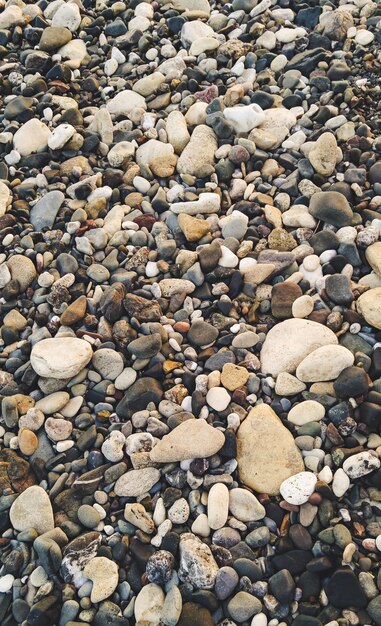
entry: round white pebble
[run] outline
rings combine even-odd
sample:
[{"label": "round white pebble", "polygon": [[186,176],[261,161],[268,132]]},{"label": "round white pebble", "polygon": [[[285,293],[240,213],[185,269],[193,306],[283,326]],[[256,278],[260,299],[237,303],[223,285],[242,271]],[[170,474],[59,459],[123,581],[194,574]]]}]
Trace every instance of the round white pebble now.
[{"label": "round white pebble", "polygon": [[221,411],[225,410],[228,406],[231,400],[229,393],[222,387],[214,387],[208,391],[206,398],[208,405],[213,409],[217,411]]},{"label": "round white pebble", "polygon": [[295,505],[301,505],[307,502],[314,490],[317,480],[316,476],[311,472],[301,472],[283,481],[280,487],[280,492],[283,498],[289,503]]},{"label": "round white pebble", "polygon": [[11,591],[13,584],[14,580],[14,576],[10,574],[6,574],[6,575],[0,578],[0,592],[2,593],[6,593],[10,591]]}]

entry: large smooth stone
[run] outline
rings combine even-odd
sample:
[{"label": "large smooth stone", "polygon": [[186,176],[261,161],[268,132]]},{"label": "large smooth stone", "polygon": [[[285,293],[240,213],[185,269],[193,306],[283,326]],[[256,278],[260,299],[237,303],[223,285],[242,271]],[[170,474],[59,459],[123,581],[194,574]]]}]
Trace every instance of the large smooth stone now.
[{"label": "large smooth stone", "polygon": [[338,339],[332,331],[323,325],[313,321],[302,319],[290,319],[282,322],[273,327],[269,332],[262,348],[260,357],[262,372],[276,377],[279,373],[284,372],[293,373],[305,357],[318,348],[324,345],[333,345],[338,343]]},{"label": "large smooth stone", "polygon": [[315,350],[311,353],[301,362],[297,368],[296,373],[297,378],[304,382],[318,382],[335,380],[344,369],[354,364],[354,355],[348,349],[343,346],[337,345],[326,345]]},{"label": "large smooth stone", "polygon": [[365,255],[367,261],[372,268],[375,273],[379,276],[381,276],[381,242],[378,241],[366,248]]},{"label": "large smooth stone", "polygon": [[154,624],[159,624],[163,609],[165,597],[164,593],[160,586],[154,583],[150,583],[141,588],[137,596],[134,607],[134,614],[137,623]]},{"label": "large smooth stone", "polygon": [[155,139],[151,139],[139,147],[136,152],[136,163],[139,165],[149,165],[156,158],[160,158],[165,159],[172,156],[174,153],[174,149],[172,145],[168,143],[163,143]]},{"label": "large smooth stone", "polygon": [[124,90],[115,95],[112,99],[108,101],[107,106],[108,111],[112,114],[116,116],[123,115],[127,116],[133,109],[138,108],[146,109],[146,103],[144,97],[137,93],[133,91],[128,90]]},{"label": "large smooth stone", "polygon": [[309,208],[309,213],[318,220],[322,220],[339,228],[344,226],[351,225],[353,217],[353,212],[346,198],[342,193],[335,191],[325,191],[315,193],[311,198]]},{"label": "large smooth stone", "polygon": [[336,165],[337,155],[337,144],[335,136],[331,133],[327,132],[322,134],[314,144],[308,156],[311,163],[317,173],[327,177],[333,174]]},{"label": "large smooth stone", "polygon": [[304,465],[301,454],[295,443],[292,435],[284,426],[273,410],[268,405],[260,404],[253,408],[241,425],[237,434],[237,460],[240,479],[244,484],[258,492],[273,495],[279,494],[280,486],[284,480],[304,470]]},{"label": "large smooth stone", "polygon": [[51,134],[50,130],[46,125],[36,118],[32,118],[22,125],[16,132],[13,137],[13,144],[14,148],[22,157],[32,155],[30,154],[41,152],[47,148],[48,140]]},{"label": "large smooth stone", "polygon": [[363,316],[367,323],[376,328],[381,330],[381,287],[378,287],[365,292],[358,298],[357,303],[357,308],[359,313]]},{"label": "large smooth stone", "polygon": [[87,341],[73,337],[57,337],[43,340],[34,345],[30,358],[32,367],[38,375],[47,378],[61,379],[70,378],[76,375],[88,364],[92,357],[93,353],[91,346]]},{"label": "large smooth stone", "polygon": [[167,435],[164,436],[152,450],[150,454],[151,460],[155,462],[170,462],[179,461],[196,458],[207,458],[217,453],[224,444],[225,439],[222,432],[206,423],[204,419],[191,419],[183,422]]},{"label": "large smooth stone", "polygon": [[21,531],[30,528],[34,528],[39,535],[50,531],[54,529],[54,522],[52,506],[48,495],[45,490],[38,486],[31,486],[21,493],[13,503],[10,510],[10,520],[14,529]]}]

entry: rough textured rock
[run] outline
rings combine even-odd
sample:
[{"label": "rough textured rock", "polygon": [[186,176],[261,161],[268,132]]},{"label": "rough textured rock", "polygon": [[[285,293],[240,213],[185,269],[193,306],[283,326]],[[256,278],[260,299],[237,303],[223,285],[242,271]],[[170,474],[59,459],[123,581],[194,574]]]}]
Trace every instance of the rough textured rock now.
[{"label": "rough textured rock", "polygon": [[180,559],[179,578],[184,582],[188,582],[198,589],[213,589],[216,576],[218,571],[218,567],[213,557],[209,547],[193,534],[189,533],[184,533],[180,539]]}]

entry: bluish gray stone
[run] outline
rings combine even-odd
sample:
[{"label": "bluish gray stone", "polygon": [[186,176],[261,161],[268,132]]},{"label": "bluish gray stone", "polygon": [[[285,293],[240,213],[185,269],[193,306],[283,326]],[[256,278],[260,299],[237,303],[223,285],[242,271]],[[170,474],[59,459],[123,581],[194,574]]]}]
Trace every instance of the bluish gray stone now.
[{"label": "bluish gray stone", "polygon": [[31,210],[30,215],[30,221],[37,231],[40,231],[44,228],[52,228],[58,212],[64,201],[65,195],[60,191],[54,190],[49,192],[36,203]]}]

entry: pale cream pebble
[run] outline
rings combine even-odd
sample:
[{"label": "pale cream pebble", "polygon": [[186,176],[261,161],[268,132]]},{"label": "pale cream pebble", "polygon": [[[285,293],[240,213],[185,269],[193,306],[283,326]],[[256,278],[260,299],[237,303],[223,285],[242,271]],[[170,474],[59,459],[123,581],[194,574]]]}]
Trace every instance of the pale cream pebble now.
[{"label": "pale cream pebble", "polygon": [[352,562],[353,557],[357,550],[357,545],[351,542],[344,548],[343,555],[343,564],[348,564]]}]

